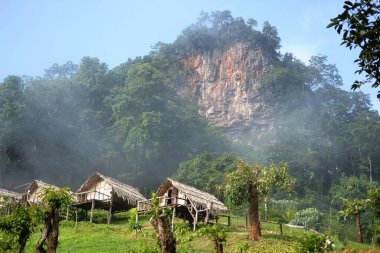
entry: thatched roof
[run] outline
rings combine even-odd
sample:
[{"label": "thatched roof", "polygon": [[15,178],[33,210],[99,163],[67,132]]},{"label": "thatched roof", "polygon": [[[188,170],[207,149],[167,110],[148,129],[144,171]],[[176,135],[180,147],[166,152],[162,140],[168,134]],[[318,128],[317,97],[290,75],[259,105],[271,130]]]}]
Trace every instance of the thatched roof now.
[{"label": "thatched roof", "polygon": [[227,209],[221,201],[220,201],[214,196],[210,194],[197,189],[191,186],[186,185],[178,182],[170,178],[167,178],[161,185],[158,189],[156,193],[157,193],[157,196],[162,196],[167,190],[169,188],[172,186],[176,188],[180,191],[185,194],[187,198],[197,205],[199,205],[203,207],[204,208],[209,208],[213,212],[223,212],[227,211]]},{"label": "thatched roof", "polygon": [[9,197],[15,199],[19,198],[21,194],[16,192],[14,192],[4,189],[0,188],[0,195],[3,196]]},{"label": "thatched roof", "polygon": [[46,183],[39,180],[33,180],[29,185],[27,190],[29,191],[29,194],[34,192],[35,191],[39,188],[48,188],[59,189],[59,187],[57,187],[57,186]]},{"label": "thatched roof", "polygon": [[77,193],[89,191],[93,185],[100,181],[104,181],[109,184],[112,188],[112,192],[117,196],[125,201],[129,201],[127,202],[132,203],[138,204],[136,203],[141,200],[145,200],[144,196],[135,188],[129,185],[123,183],[117,180],[103,175],[98,172],[95,172],[84,182],[77,191]]}]

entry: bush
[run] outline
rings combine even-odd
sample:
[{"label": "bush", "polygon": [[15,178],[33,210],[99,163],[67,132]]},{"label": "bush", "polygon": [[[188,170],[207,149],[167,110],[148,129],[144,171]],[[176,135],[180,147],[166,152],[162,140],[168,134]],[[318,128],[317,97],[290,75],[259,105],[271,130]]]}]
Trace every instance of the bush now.
[{"label": "bush", "polygon": [[302,253],[320,253],[334,250],[335,246],[332,241],[325,236],[323,235],[316,234],[312,234],[303,238],[299,241],[300,245],[299,252]]},{"label": "bush", "polygon": [[323,217],[323,213],[319,212],[316,208],[306,208],[306,209],[298,211],[295,213],[293,222],[299,225],[302,225],[306,227],[311,228],[318,230],[320,230],[321,226],[321,222]]}]

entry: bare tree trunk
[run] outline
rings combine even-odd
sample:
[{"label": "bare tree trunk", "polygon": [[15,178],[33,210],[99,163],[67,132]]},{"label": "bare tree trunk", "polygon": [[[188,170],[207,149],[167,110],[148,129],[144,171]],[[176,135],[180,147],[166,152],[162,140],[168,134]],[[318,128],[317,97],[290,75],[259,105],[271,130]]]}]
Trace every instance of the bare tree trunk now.
[{"label": "bare tree trunk", "polygon": [[373,181],[372,174],[372,164],[371,159],[369,154],[368,156],[369,170],[370,183],[371,182]]},{"label": "bare tree trunk", "polygon": [[175,253],[176,251],[176,241],[173,234],[171,230],[171,225],[168,216],[164,215],[160,215],[162,216],[155,216],[150,219],[150,222],[153,226],[157,234],[161,253]]},{"label": "bare tree trunk", "polygon": [[52,218],[52,227],[51,232],[48,238],[48,246],[47,253],[52,253],[56,252],[56,249],[58,245],[59,229],[60,214],[58,210],[54,210],[56,211],[53,211],[54,215]]},{"label": "bare tree trunk", "polygon": [[360,217],[360,213],[356,213],[358,214],[355,214],[355,221],[357,228],[357,242],[359,243],[363,243],[362,232],[361,222]]},{"label": "bare tree trunk", "polygon": [[220,240],[216,240],[214,241],[215,243],[214,248],[216,251],[216,253],[223,253],[223,244],[218,241]]},{"label": "bare tree trunk", "polygon": [[43,248],[44,244],[51,232],[52,228],[51,219],[53,216],[53,210],[50,210],[49,214],[48,215],[45,219],[45,224],[42,230],[42,233],[40,238],[35,248],[36,249],[36,253],[47,253],[47,251]]},{"label": "bare tree trunk", "polygon": [[248,192],[249,209],[248,213],[249,219],[249,239],[252,240],[256,241],[260,239],[261,235],[261,230],[259,216],[259,203],[258,198],[257,185],[255,184],[249,184],[249,194]]}]

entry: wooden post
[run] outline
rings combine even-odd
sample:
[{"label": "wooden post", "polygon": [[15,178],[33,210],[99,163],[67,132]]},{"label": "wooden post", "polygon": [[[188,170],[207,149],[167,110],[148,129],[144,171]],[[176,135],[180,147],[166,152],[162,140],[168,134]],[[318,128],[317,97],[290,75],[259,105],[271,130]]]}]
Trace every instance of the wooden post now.
[{"label": "wooden post", "polygon": [[175,231],[174,230],[174,221],[176,209],[174,206],[172,215],[171,228],[171,232]]},{"label": "wooden post", "polygon": [[197,230],[196,229],[197,224],[198,220],[198,212],[199,211],[195,210],[196,211],[193,227],[193,231]]},{"label": "wooden post", "polygon": [[66,217],[66,222],[68,220],[69,214],[69,205],[67,208]]},{"label": "wooden post", "polygon": [[227,222],[228,226],[231,226],[231,217],[229,214],[227,217]]},{"label": "wooden post", "polygon": [[93,211],[95,206],[95,202],[96,201],[92,200],[91,210],[90,217],[90,221],[92,224],[93,216]]},{"label": "wooden post", "polygon": [[112,204],[111,202],[109,209],[107,219],[107,224],[110,224],[111,223],[112,215]]},{"label": "wooden post", "polygon": [[136,225],[138,222],[139,216],[138,212],[136,212],[135,223]]},{"label": "wooden post", "polygon": [[75,220],[75,228],[77,228],[78,218],[78,208],[75,208],[75,217],[76,215]]},{"label": "wooden post", "polygon": [[209,222],[209,209],[206,209],[206,213],[205,222],[207,225]]}]

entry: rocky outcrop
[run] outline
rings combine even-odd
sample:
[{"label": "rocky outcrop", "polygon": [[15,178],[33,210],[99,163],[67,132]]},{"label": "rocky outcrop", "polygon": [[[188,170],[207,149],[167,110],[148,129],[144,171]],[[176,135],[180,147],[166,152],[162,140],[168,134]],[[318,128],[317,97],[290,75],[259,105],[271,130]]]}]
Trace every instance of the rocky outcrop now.
[{"label": "rocky outcrop", "polygon": [[234,132],[238,127],[240,133],[242,127],[267,127],[270,123],[270,116],[272,113],[272,107],[267,104],[263,95],[260,91],[260,81],[262,77],[271,67],[260,50],[251,48],[249,43],[240,42],[225,50],[214,50],[183,59],[181,63],[188,74],[187,81],[181,92],[190,92],[195,98],[200,106],[200,114],[209,119],[212,124],[225,128],[230,132]]}]

